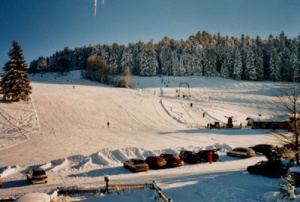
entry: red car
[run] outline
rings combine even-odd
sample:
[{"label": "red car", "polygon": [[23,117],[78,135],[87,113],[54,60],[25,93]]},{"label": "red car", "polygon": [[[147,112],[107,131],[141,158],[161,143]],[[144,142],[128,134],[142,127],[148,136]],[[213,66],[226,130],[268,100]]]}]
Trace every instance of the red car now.
[{"label": "red car", "polygon": [[170,167],[176,167],[183,166],[184,164],[183,160],[182,160],[177,156],[173,154],[165,153],[160,155],[160,156],[164,158],[167,162],[167,166]]},{"label": "red car", "polygon": [[146,158],[146,162],[149,166],[151,168],[156,169],[165,168],[167,164],[167,162],[163,157],[159,156],[150,156]]}]

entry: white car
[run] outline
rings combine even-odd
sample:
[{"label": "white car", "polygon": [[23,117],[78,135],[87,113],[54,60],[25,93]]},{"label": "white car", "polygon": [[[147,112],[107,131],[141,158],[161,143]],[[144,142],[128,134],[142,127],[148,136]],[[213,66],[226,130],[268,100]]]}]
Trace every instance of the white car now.
[{"label": "white car", "polygon": [[232,156],[244,158],[247,158],[252,157],[256,155],[255,151],[251,148],[245,147],[237,147],[232,150],[230,151],[227,151],[227,155]]},{"label": "white car", "polygon": [[147,171],[149,169],[149,165],[145,162],[146,161],[142,159],[138,159],[132,158],[134,159],[129,159],[123,163],[123,167],[128,169],[132,171],[133,172],[138,172]]},{"label": "white car", "polygon": [[48,178],[46,173],[44,169],[42,168],[35,168],[37,169],[32,169],[28,172],[27,173],[27,180],[31,182],[33,184],[40,184],[47,183]]}]

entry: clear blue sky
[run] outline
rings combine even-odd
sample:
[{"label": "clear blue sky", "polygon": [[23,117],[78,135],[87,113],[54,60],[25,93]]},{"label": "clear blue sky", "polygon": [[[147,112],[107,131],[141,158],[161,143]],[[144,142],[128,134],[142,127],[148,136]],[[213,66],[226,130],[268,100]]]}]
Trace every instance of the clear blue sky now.
[{"label": "clear blue sky", "polygon": [[97,17],[94,16],[94,0],[0,0],[0,64],[1,70],[5,62],[9,60],[7,53],[11,47],[11,43],[14,39],[23,47],[24,57],[28,66],[32,60],[42,56],[49,56],[67,46],[70,48],[81,47],[85,45],[108,44],[117,43],[126,45],[130,42],[142,41],[147,42],[152,39],[157,43],[165,36],[176,39],[186,39],[191,35],[204,30],[212,34],[217,34],[240,37],[242,33],[251,37],[258,35],[266,39],[270,33],[277,37],[282,30],[290,39],[300,35],[300,0],[294,0],[106,0],[102,6],[102,0],[98,0],[97,11]]}]

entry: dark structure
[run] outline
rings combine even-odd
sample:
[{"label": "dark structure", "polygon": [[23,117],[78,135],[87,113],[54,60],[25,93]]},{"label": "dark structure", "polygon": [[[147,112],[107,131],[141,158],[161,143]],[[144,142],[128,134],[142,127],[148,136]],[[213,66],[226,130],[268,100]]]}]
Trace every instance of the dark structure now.
[{"label": "dark structure", "polygon": [[283,116],[285,117],[270,117],[266,118],[262,117],[256,118],[249,117],[246,119],[248,122],[248,126],[251,126],[253,130],[254,129],[285,129],[287,130],[291,128],[291,122],[288,116]]}]

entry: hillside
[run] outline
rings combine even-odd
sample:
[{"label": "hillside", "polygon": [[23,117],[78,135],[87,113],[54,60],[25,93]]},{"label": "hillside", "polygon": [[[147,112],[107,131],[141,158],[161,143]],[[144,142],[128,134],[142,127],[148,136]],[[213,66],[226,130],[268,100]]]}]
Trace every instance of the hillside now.
[{"label": "hillside", "polygon": [[[215,121],[222,123],[227,123],[227,117],[232,117],[236,126],[242,123],[245,127],[247,116],[270,115],[275,114],[273,108],[278,101],[273,92],[284,84],[269,82],[256,82],[236,81],[217,78],[197,77],[134,77],[134,86],[130,89],[116,88],[80,79],[80,72],[71,72],[68,76],[62,77],[55,74],[29,75],[33,89],[32,101],[27,103],[9,103],[0,102],[0,173],[4,180],[4,187],[0,193],[0,197],[20,194],[32,191],[49,191],[58,186],[99,186],[99,181],[103,182],[103,175],[108,174],[114,183],[156,181],[174,201],[184,201],[184,190],[191,194],[191,202],[200,197],[207,201],[229,201],[247,198],[258,201],[263,201],[265,192],[278,191],[278,179],[268,179],[258,176],[252,176],[246,173],[245,168],[265,158],[261,156],[242,160],[226,156],[226,151],[237,146],[252,146],[259,143],[267,143],[278,144],[268,130],[253,130],[248,128],[220,130],[216,129],[208,130],[204,126]],[[196,150],[213,147],[220,148],[220,161],[213,164],[186,165],[180,168],[160,170],[152,170],[145,173],[134,174],[122,168],[122,162],[128,158],[135,157],[145,158],[150,155],[168,152],[177,154],[183,149]],[[48,185],[29,186],[24,182],[25,178],[24,174],[29,168],[41,166],[48,171],[50,179]],[[208,190],[214,186],[221,191],[213,197]],[[178,94],[180,82],[189,82],[189,89],[185,83],[180,87],[180,98]],[[240,184],[246,180],[251,184],[251,188]],[[203,192],[197,192],[200,186]],[[110,121],[110,127],[106,126]],[[236,192],[232,189],[241,190]],[[206,182],[208,186],[203,187]]]}]

